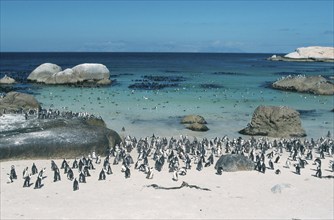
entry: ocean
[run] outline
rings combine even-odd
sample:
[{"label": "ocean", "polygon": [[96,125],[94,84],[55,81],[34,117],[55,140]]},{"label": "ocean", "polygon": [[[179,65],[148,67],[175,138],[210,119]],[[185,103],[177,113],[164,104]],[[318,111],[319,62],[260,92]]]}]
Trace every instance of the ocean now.
[{"label": "ocean", "polygon": [[[302,125],[309,137],[317,138],[326,135],[328,131],[334,134],[333,117],[334,100],[332,96],[322,96],[275,90],[270,87],[271,83],[284,76],[291,75],[321,75],[326,77],[334,76],[334,64],[317,62],[277,62],[265,60],[273,54],[223,53],[0,53],[0,79],[6,74],[16,79],[19,83],[13,86],[0,86],[0,93],[5,93],[13,90],[33,94],[41,104],[43,108],[48,108],[81,112],[87,112],[103,118],[108,127],[124,135],[129,135],[138,137],[155,136],[177,137],[183,135],[212,138],[227,135],[233,137],[244,136],[237,132],[244,128],[251,120],[253,111],[260,105],[288,106],[297,110],[301,113]],[[37,66],[47,62],[59,65],[63,69],[70,68],[82,63],[101,63],[107,66],[111,73],[112,85],[104,87],[50,86],[26,82],[26,78]],[[197,114],[203,116],[208,123],[209,131],[205,132],[196,132],[188,130],[180,122],[181,118],[189,114]]]}]

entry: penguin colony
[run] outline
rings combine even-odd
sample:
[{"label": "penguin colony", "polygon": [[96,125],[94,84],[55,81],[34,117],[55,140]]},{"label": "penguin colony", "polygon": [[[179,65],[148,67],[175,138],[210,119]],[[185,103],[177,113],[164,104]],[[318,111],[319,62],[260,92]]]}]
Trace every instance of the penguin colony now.
[{"label": "penguin colony", "polygon": [[[138,139],[127,135],[122,143],[111,148],[107,148],[104,156],[98,155],[94,152],[86,156],[82,156],[71,161],[64,159],[60,165],[60,169],[52,159],[50,164],[54,183],[63,180],[72,182],[73,191],[80,190],[80,184],[85,184],[89,182],[89,178],[98,178],[99,181],[105,181],[109,175],[113,175],[112,166],[122,163],[121,170],[126,179],[131,177],[131,172],[135,170],[144,174],[147,179],[154,179],[154,172],[162,172],[164,165],[171,175],[173,181],[178,181],[180,177],[185,176],[188,170],[193,169],[200,171],[204,169],[213,169],[214,160],[222,155],[231,154],[241,154],[248,158],[254,162],[254,170],[261,173],[272,172],[278,175],[287,170],[292,170],[297,175],[302,175],[302,170],[311,164],[316,166],[313,176],[317,178],[333,178],[334,175],[323,176],[321,172],[325,169],[333,174],[334,170],[334,140],[328,137],[322,137],[317,140],[303,140],[295,138],[291,139],[283,139],[270,141],[264,138],[255,139],[253,137],[247,140],[240,138],[230,139],[226,136],[209,140],[205,138],[200,141],[195,138],[191,140],[186,136],[181,135],[179,139],[173,138],[168,139],[154,136]],[[23,182],[22,186],[29,188],[34,185],[33,189],[39,189],[43,187],[43,179],[47,178],[45,173],[46,168],[38,169],[34,162],[29,170],[28,166],[22,171]],[[8,184],[19,179],[13,164],[8,174]],[[286,152],[290,155],[285,162],[280,160],[281,155]],[[98,176],[91,176],[90,172],[96,169],[100,169]],[[282,170],[274,168],[277,163],[285,163]],[[130,154],[134,150],[138,155],[135,162]],[[325,157],[330,157],[329,164],[323,165],[322,162]],[[221,175],[223,171],[220,167],[216,172],[217,175]]]}]

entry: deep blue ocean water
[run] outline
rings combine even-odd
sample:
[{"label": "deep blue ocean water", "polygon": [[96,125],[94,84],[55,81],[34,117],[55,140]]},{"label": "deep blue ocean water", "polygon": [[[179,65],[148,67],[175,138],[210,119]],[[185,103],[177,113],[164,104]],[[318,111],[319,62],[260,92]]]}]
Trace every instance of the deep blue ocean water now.
[{"label": "deep blue ocean water", "polygon": [[[154,134],[168,136],[174,136],[183,134],[204,137],[229,135],[234,136],[240,136],[237,131],[243,128],[250,122],[253,111],[258,105],[283,105],[291,107],[300,111],[303,126],[309,136],[314,137],[327,134],[328,129],[333,133],[333,113],[329,111],[334,108],[333,96],[321,96],[274,90],[269,85],[282,76],[299,74],[312,75],[334,76],[334,63],[274,62],[265,59],[273,54],[201,53],[0,53],[0,79],[6,74],[16,79],[19,83],[14,86],[0,86],[0,92],[7,92],[13,90],[31,93],[41,102],[44,108],[55,108],[76,111],[83,111],[102,116],[109,127],[120,132],[123,126],[128,134],[147,136]],[[39,84],[33,84],[26,81],[27,76],[39,65],[47,62],[56,64],[65,69],[83,63],[103,63],[110,71],[113,82],[111,86],[96,88],[60,86],[47,86]],[[187,114],[199,114],[206,118],[210,130],[205,133],[201,133],[189,131],[179,124],[180,118]]]}]

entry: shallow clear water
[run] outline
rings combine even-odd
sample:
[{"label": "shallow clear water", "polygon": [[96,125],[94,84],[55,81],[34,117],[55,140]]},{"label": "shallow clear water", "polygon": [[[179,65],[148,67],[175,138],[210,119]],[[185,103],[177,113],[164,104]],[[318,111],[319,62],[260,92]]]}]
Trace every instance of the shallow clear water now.
[{"label": "shallow clear water", "polygon": [[[109,127],[120,133],[124,126],[126,134],[138,136],[150,136],[154,134],[166,137],[184,135],[203,137],[211,137],[227,135],[234,137],[241,136],[238,132],[250,122],[252,114],[257,106],[262,105],[288,106],[298,110],[307,110],[301,114],[302,124],[309,137],[317,137],[326,135],[329,130],[334,134],[333,115],[334,101],[332,96],[320,96],[279,91],[268,88],[268,84],[285,75],[291,74],[334,76],[334,63],[313,63],[273,62],[265,60],[271,54],[203,54],[181,53],[1,53],[0,78],[5,74],[18,78],[26,78],[29,73],[40,64],[47,62],[58,64],[64,69],[86,62],[101,63],[107,66],[111,72],[114,82],[112,86],[97,88],[88,88],[61,86],[49,86],[30,84],[24,81],[13,89],[34,94],[44,108],[57,108],[61,110],[83,111],[102,116]],[[198,114],[203,116],[208,122],[209,131],[202,133],[189,131],[180,124],[180,118],[188,114]],[[133,88],[129,88],[130,85],[144,81],[171,85],[164,88],[152,90]],[[151,76],[159,77],[154,81],[150,80]]]}]

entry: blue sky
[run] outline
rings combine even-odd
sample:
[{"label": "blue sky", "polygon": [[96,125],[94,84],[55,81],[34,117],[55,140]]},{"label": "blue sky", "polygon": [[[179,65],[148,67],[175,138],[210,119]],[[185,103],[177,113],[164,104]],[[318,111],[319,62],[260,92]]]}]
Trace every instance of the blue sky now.
[{"label": "blue sky", "polygon": [[0,51],[97,51],[120,52],[254,52],[283,53],[292,51],[298,47],[314,45],[325,46],[333,46],[334,42],[333,19],[334,8],[333,0],[297,0],[293,1],[283,0],[272,1],[268,0],[222,1],[127,1],[32,1],[0,0]]}]

